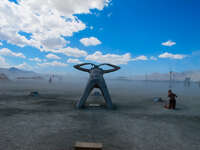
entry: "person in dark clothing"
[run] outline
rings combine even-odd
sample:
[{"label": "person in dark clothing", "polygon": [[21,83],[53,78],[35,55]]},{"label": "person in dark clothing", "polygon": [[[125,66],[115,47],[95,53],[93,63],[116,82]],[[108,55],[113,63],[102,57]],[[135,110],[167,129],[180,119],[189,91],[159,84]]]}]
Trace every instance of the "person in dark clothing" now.
[{"label": "person in dark clothing", "polygon": [[169,104],[168,109],[175,109],[176,107],[176,99],[177,95],[172,92],[172,90],[168,90]]},{"label": "person in dark clothing", "polygon": [[49,82],[50,83],[52,83],[52,77],[50,75]]}]

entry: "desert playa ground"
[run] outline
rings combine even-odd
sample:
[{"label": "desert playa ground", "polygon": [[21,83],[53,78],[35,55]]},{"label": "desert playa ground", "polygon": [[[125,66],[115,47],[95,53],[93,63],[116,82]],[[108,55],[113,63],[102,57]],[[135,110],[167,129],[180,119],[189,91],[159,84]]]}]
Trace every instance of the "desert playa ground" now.
[{"label": "desert playa ground", "polygon": [[[93,142],[102,142],[105,150],[171,150],[200,150],[200,88],[195,84],[188,88],[183,87],[183,83],[178,83],[173,86],[174,92],[178,95],[177,104],[177,110],[169,110],[162,108],[167,100],[168,83],[153,82],[125,81],[107,81],[113,102],[116,106],[116,110],[108,110],[104,108],[89,108],[82,110],[75,109],[74,105],[81,95],[85,85],[85,81],[79,84],[70,81],[48,84],[47,82],[16,81],[14,82],[0,82],[0,150],[68,150],[72,149],[76,141]],[[87,103],[104,103],[102,97],[94,96],[90,96]],[[39,91],[39,96],[34,97],[28,96],[31,91]],[[154,97],[161,97],[165,101],[155,103],[153,100]]]}]

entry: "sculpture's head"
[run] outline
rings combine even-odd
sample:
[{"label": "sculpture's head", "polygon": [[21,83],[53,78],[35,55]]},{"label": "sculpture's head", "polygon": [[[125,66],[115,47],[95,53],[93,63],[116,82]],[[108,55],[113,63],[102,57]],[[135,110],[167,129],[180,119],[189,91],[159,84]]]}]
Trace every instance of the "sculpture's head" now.
[{"label": "sculpture's head", "polygon": [[94,64],[93,65],[92,69],[99,68],[99,66]]}]

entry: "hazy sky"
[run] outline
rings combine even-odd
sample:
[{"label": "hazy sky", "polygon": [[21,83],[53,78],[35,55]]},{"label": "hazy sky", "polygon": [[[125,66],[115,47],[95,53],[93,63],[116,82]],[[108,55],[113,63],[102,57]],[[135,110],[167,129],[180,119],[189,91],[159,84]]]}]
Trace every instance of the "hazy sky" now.
[{"label": "hazy sky", "polygon": [[123,68],[117,73],[132,74],[141,74],[155,72],[167,72],[171,69],[175,71],[194,70],[199,69],[200,59],[200,0],[102,0],[16,0],[18,1],[0,0],[0,67],[9,67],[14,66],[22,69],[35,70],[41,72],[76,72],[72,67],[75,63],[86,62],[100,63],[107,62],[119,65]]}]

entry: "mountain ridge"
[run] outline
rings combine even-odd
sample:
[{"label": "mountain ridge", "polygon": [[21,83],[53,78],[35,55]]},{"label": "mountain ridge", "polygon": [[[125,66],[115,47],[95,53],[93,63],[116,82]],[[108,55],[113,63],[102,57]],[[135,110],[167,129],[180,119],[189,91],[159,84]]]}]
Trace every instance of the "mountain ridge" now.
[{"label": "mountain ridge", "polygon": [[38,75],[40,74],[33,71],[29,71],[20,69],[13,67],[9,67],[11,68],[0,68],[0,73],[1,73],[5,74],[8,78],[12,79],[16,79],[18,77],[27,77],[40,76]]}]

